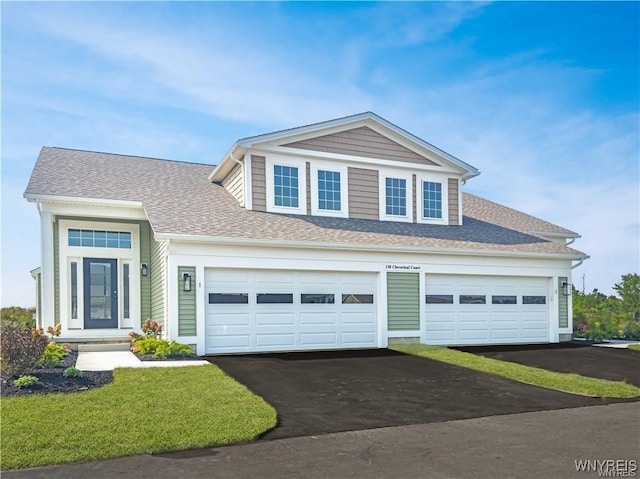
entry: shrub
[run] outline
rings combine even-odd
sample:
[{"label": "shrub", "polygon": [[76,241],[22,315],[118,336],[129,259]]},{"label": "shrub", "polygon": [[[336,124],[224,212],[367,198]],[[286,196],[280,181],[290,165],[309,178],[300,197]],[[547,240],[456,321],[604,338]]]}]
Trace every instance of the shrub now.
[{"label": "shrub", "polygon": [[26,308],[13,306],[11,307],[5,307],[0,309],[0,319],[3,325],[11,323],[14,323],[26,326],[30,328],[35,327],[35,322],[33,318],[35,313],[35,308]]},{"label": "shrub", "polygon": [[4,376],[8,377],[20,375],[37,366],[44,353],[48,340],[37,330],[24,325],[12,323],[4,325],[0,339],[0,370]]},{"label": "shrub", "polygon": [[169,356],[189,356],[193,354],[193,350],[186,344],[175,342],[177,341],[172,341],[169,343],[165,341],[161,341],[163,343],[158,345],[154,354],[154,357],[163,359]]},{"label": "shrub", "polygon": [[166,343],[166,341],[158,339],[151,337],[144,337],[134,341],[131,350],[135,353],[144,354],[154,354],[159,346],[164,343]]},{"label": "shrub", "polygon": [[83,372],[75,367],[74,366],[70,366],[64,370],[63,375],[66,378],[78,378],[83,376]]},{"label": "shrub", "polygon": [[36,377],[31,375],[22,375],[15,380],[13,381],[14,385],[18,388],[26,388],[35,386],[39,381],[40,380]]},{"label": "shrub", "polygon": [[40,363],[43,367],[48,368],[53,368],[58,366],[62,361],[69,353],[64,345],[59,345],[53,342],[49,342],[46,347],[41,358]]}]

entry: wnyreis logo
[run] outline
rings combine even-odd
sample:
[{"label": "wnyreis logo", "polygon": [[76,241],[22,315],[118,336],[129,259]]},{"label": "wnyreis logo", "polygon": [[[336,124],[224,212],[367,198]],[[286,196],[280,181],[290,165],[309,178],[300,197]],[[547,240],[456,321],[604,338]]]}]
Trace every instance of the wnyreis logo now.
[{"label": "wnyreis logo", "polygon": [[597,472],[599,477],[636,477],[637,471],[637,460],[618,460],[608,459],[606,460],[575,460],[575,466],[577,471],[582,472]]}]

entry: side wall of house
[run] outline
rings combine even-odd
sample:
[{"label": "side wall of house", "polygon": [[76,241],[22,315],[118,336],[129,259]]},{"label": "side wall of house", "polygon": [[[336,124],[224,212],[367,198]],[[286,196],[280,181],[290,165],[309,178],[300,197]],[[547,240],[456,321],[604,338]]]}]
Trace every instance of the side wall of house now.
[{"label": "side wall of house", "polygon": [[241,165],[237,164],[229,173],[222,182],[222,186],[226,188],[233,197],[239,202],[240,206],[244,206],[244,189],[243,176],[242,174],[243,170]]}]

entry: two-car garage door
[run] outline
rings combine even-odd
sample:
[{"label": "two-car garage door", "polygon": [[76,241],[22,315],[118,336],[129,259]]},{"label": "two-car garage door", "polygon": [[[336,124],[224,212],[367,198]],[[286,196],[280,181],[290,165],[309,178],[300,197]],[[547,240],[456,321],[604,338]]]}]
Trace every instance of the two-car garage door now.
[{"label": "two-car garage door", "polygon": [[206,354],[233,352],[253,352],[378,347],[375,292],[378,276],[374,273],[255,270],[229,269],[209,269],[205,271],[206,293]]},{"label": "two-car garage door", "polygon": [[540,343],[549,341],[549,278],[531,277],[449,275],[426,274],[426,340],[427,344],[458,345],[469,344]]}]

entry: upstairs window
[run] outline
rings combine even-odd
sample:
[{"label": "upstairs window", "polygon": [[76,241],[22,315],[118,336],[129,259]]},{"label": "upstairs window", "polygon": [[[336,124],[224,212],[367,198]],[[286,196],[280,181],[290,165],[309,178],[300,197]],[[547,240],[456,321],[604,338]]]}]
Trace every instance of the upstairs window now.
[{"label": "upstairs window", "polygon": [[338,211],[342,210],[341,203],[341,177],[340,172],[334,171],[318,170],[318,206],[319,210]]},{"label": "upstairs window", "polygon": [[406,179],[400,178],[394,178],[386,177],[386,214],[394,216],[407,216],[407,192]]},{"label": "upstairs window", "polygon": [[423,186],[423,218],[428,219],[442,219],[442,184],[437,182],[424,181],[422,184]]},{"label": "upstairs window", "polygon": [[298,168],[296,167],[279,165],[274,165],[274,205],[276,206],[298,208],[299,204]]}]

